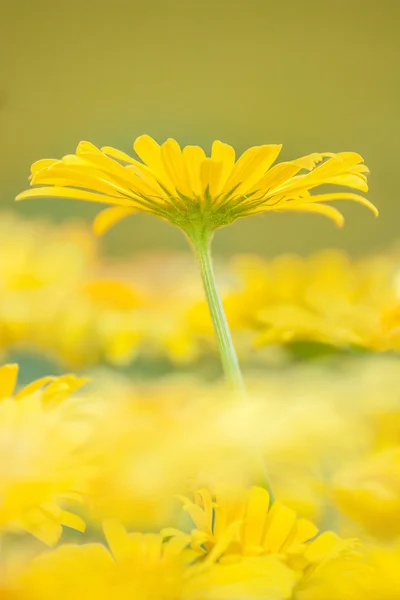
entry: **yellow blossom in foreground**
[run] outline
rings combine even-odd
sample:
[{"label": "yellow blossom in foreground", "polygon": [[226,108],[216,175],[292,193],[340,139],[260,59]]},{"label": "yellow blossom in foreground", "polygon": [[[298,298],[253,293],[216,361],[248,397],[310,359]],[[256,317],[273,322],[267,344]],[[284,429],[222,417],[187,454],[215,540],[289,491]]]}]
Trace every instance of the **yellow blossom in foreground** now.
[{"label": "yellow blossom in foreground", "polygon": [[[200,556],[204,556],[207,563],[218,561],[223,564],[235,563],[246,557],[274,554],[285,557],[289,564],[303,568],[342,550],[347,544],[331,532],[325,532],[317,537],[318,529],[311,521],[299,519],[294,511],[277,501],[271,504],[269,494],[263,487],[253,487],[249,490],[243,489],[218,491],[214,497],[208,489],[202,489],[195,494],[193,502],[184,498],[184,510],[189,514],[197,528],[191,532],[191,546]],[[165,537],[180,538],[182,534],[177,530],[168,527],[162,532]]]},{"label": "yellow blossom in foreground", "polygon": [[212,231],[239,218],[266,211],[290,211],[322,214],[330,218],[338,225],[344,224],[340,211],[324,203],[338,199],[351,200],[361,203],[377,215],[377,209],[360,194],[346,192],[320,193],[313,195],[309,192],[324,184],[332,184],[367,191],[366,174],[368,170],[359,154],[352,152],[330,153],[315,153],[293,160],[273,165],[282,147],[276,144],[257,146],[248,149],[236,160],[234,148],[217,140],[212,145],[211,157],[207,157],[203,149],[197,146],[187,146],[182,149],[173,138],[160,145],[146,134],[135,139],[134,149],[141,161],[109,146],[100,149],[86,141],[80,142],[74,154],[67,155],[60,159],[42,159],[33,164],[31,170],[31,186],[41,185],[18,195],[17,200],[38,197],[72,198],[111,205],[99,215],[94,224],[96,233],[102,233],[117,221],[138,211],[147,212],[169,221],[185,230],[189,236],[204,229]]},{"label": "yellow blossom in foreground", "polygon": [[277,560],[268,558],[257,565],[250,563],[243,568],[212,566],[208,569],[200,568],[193,562],[195,554],[186,548],[188,540],[181,538],[165,544],[159,534],[127,533],[117,522],[109,521],[103,526],[110,551],[98,543],[82,545],[65,545],[32,560],[23,571],[12,577],[8,587],[23,600],[55,600],[108,600],[112,598],[119,600],[240,600],[244,597],[249,598],[279,600],[290,600],[296,575]]},{"label": "yellow blossom in foreground", "polygon": [[16,582],[15,588],[24,599],[59,600],[108,600],[112,598],[124,600],[129,598],[140,600],[174,600],[180,596],[183,585],[184,562],[179,555],[185,546],[169,545],[163,544],[161,536],[154,534],[128,534],[117,523],[109,522],[105,524],[105,534],[110,548],[110,552],[100,543],[81,545],[65,545],[34,559]]},{"label": "yellow blossom in foreground", "polygon": [[[297,575],[293,581],[297,594],[282,597],[292,598],[314,587],[324,576],[326,565],[335,570],[338,578],[342,578],[349,564],[355,578],[363,577],[364,567],[358,541],[353,539],[343,540],[334,533],[329,531],[318,535],[318,530],[313,523],[304,519],[299,519],[294,512],[277,501],[271,506],[268,492],[259,486],[248,489],[224,490],[212,495],[209,490],[203,489],[196,493],[193,502],[184,498],[184,510],[189,513],[196,526],[189,536],[191,546],[204,567],[215,565],[222,573],[225,567],[230,567],[232,572],[254,568],[258,564],[261,573],[264,560],[274,558],[279,560]],[[167,528],[162,532],[165,538],[174,541],[188,539],[188,535],[172,528]],[[247,590],[251,599],[252,584],[248,580],[247,588],[243,585],[242,594],[245,599]]]},{"label": "yellow blossom in foreground", "polygon": [[65,405],[67,396],[80,387],[85,380],[68,375],[59,378],[47,377],[37,380],[15,393],[15,388],[18,370],[17,365],[7,365],[0,367],[0,532],[25,530],[50,545],[56,543],[61,535],[63,525],[82,531],[86,528],[81,518],[62,508],[62,501],[76,499],[81,479],[81,466],[76,453],[82,441],[71,413]]}]

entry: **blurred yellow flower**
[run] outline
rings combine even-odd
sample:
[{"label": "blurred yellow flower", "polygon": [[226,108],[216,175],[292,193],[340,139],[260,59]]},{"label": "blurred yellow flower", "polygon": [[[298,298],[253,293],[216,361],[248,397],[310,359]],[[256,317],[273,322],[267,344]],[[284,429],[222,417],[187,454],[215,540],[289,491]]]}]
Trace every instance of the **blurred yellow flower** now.
[{"label": "blurred yellow flower", "polygon": [[256,346],[297,341],[314,341],[337,346],[359,346],[379,350],[399,347],[399,336],[395,335],[396,323],[389,318],[389,314],[400,305],[400,296],[398,284],[399,262],[396,253],[352,261],[341,251],[323,251],[306,258],[287,255],[268,261],[255,257],[241,257],[234,262],[233,269],[238,279],[237,285],[226,294],[224,302],[229,320],[234,330],[254,331]]},{"label": "blurred yellow flower", "polygon": [[[353,540],[342,540],[332,532],[326,532],[319,535],[317,527],[310,521],[297,517],[296,513],[276,500],[271,505],[269,493],[262,487],[253,487],[249,489],[241,488],[226,488],[213,494],[206,488],[195,493],[193,501],[183,497],[184,509],[190,516],[197,527],[190,534],[191,548],[204,558],[206,564],[216,562],[223,564],[239,563],[243,558],[270,555],[276,555],[284,559],[294,570],[303,570],[345,550],[351,551]],[[179,539],[183,536],[187,540],[187,535],[173,528],[165,528],[162,533],[168,539]]]},{"label": "blurred yellow flower", "polygon": [[71,414],[66,409],[66,398],[86,381],[70,375],[57,378],[47,377],[35,381],[18,392],[14,392],[18,370],[17,365],[4,365],[0,371],[0,532],[25,530],[51,546],[55,544],[61,535],[63,525],[82,531],[86,526],[80,517],[62,508],[63,500],[79,499],[80,484],[82,475],[79,460],[75,455],[82,441]]},{"label": "blurred yellow flower", "polygon": [[[189,539],[192,550],[198,555],[202,565],[209,567],[213,565],[217,572],[234,574],[259,568],[259,577],[264,568],[275,563],[272,559],[277,559],[288,567],[292,573],[292,578],[286,576],[286,584],[290,583],[297,590],[294,595],[278,595],[279,598],[303,598],[302,592],[306,591],[315,586],[316,581],[324,580],[324,573],[327,565],[336,572],[336,576],[340,578],[350,563],[357,575],[362,576],[364,566],[359,542],[354,539],[343,540],[330,530],[318,535],[318,530],[313,523],[304,519],[299,519],[294,512],[277,501],[271,506],[268,492],[259,486],[248,489],[240,488],[218,491],[214,496],[208,489],[203,489],[196,493],[193,502],[184,498],[184,510],[188,513],[197,527],[189,535],[173,528],[166,528],[162,533],[166,539],[176,541]],[[257,586],[253,586],[249,575],[248,580],[242,590],[243,597],[265,598]]]},{"label": "blurred yellow flower", "polygon": [[102,233],[119,220],[138,211],[146,212],[167,220],[185,230],[190,237],[195,229],[212,231],[239,218],[266,211],[290,211],[323,214],[339,225],[344,224],[340,211],[324,203],[338,199],[352,200],[361,203],[377,215],[375,206],[359,194],[344,192],[322,193],[311,195],[310,191],[324,184],[332,184],[367,191],[366,174],[368,170],[359,154],[353,152],[329,153],[314,153],[294,160],[273,165],[282,147],[276,144],[257,146],[248,149],[236,160],[234,148],[217,140],[212,145],[211,157],[207,157],[203,149],[197,146],[185,146],[182,151],[175,139],[169,139],[161,145],[146,134],[135,139],[134,150],[143,163],[118,150],[107,146],[100,149],[86,141],[80,142],[74,154],[65,156],[61,159],[42,159],[33,164],[31,170],[31,185],[42,186],[18,194],[17,200],[36,197],[52,197],[71,198],[108,204],[112,206],[99,214],[94,225],[96,233]]},{"label": "blurred yellow flower", "polygon": [[184,546],[163,544],[161,536],[156,534],[129,534],[116,522],[105,522],[104,530],[110,551],[98,542],[81,546],[73,545],[64,545],[49,553],[43,554],[32,561],[16,581],[15,588],[24,600],[32,599],[49,600],[108,600],[112,598],[123,600],[130,598],[140,600],[175,600],[180,598],[184,582],[184,561],[180,556]]},{"label": "blurred yellow flower", "polygon": [[194,553],[187,547],[187,539],[181,538],[165,543],[159,534],[128,533],[115,521],[106,521],[103,527],[110,551],[98,542],[81,546],[65,545],[34,559],[21,571],[8,580],[8,588],[23,600],[55,600],[108,600],[112,598],[119,600],[241,600],[245,598],[261,600],[268,598],[272,600],[289,600],[292,596],[293,587],[297,580],[296,574],[278,560],[271,557],[249,560],[244,565],[211,565],[207,569],[196,564]]}]

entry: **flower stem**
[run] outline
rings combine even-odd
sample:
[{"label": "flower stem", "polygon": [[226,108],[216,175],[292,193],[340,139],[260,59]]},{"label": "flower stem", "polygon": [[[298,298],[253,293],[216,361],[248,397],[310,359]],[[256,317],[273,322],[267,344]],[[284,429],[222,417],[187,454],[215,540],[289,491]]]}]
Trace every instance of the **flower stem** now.
[{"label": "flower stem", "polygon": [[[247,401],[247,395],[236,352],[233,343],[231,334],[222,303],[216,284],[212,262],[211,249],[212,232],[204,232],[200,234],[196,233],[188,236],[192,243],[199,267],[205,293],[216,336],[225,378],[239,397],[243,400]],[[269,480],[262,454],[259,448],[254,448],[253,458],[255,473],[257,478],[262,474],[263,483],[269,493],[271,503],[274,502],[274,495]]]},{"label": "flower stem", "polygon": [[211,255],[211,244],[212,234],[205,234],[201,236],[191,237],[201,276],[206,297],[217,341],[223,369],[227,382],[240,394],[245,395],[245,387],[241,371],[222,303],[216,284]]}]

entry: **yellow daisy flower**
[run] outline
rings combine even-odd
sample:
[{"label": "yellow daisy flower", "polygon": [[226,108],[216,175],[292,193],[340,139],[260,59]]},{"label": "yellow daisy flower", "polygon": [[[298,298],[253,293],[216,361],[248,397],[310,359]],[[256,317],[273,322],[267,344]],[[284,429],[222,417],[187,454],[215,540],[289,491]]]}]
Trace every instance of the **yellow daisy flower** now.
[{"label": "yellow daisy flower", "polygon": [[62,508],[62,502],[66,500],[79,499],[78,492],[80,477],[80,468],[74,455],[82,439],[77,436],[73,425],[63,411],[63,401],[86,381],[69,375],[57,378],[47,377],[35,381],[15,394],[15,389],[18,371],[17,364],[0,367],[0,532],[25,530],[47,544],[52,545],[56,543],[61,535],[63,525],[83,532],[86,526],[80,517]]},{"label": "yellow daisy flower", "polygon": [[44,600],[52,600],[56,598],[60,600],[87,600],[92,599],[101,600],[133,598],[139,600],[174,600],[180,596],[183,585],[184,562],[180,555],[184,547],[183,543],[165,545],[160,534],[127,533],[117,522],[109,521],[104,524],[104,532],[110,551],[98,542],[80,546],[71,544],[58,547],[55,551],[49,552],[35,558],[20,577],[19,588],[24,599],[37,598]]},{"label": "yellow daisy flower", "polygon": [[[288,595],[268,596],[267,597],[292,598],[294,587],[299,594],[315,587],[316,583],[324,580],[326,565],[329,565],[329,573],[335,571],[339,579],[349,566],[358,576],[364,568],[359,542],[354,539],[344,540],[329,530],[319,535],[314,524],[304,519],[297,518],[295,512],[277,501],[271,506],[269,494],[265,489],[258,487],[247,489],[226,490],[212,495],[209,490],[203,489],[196,493],[193,502],[183,497],[185,511],[189,513],[197,528],[191,532],[190,536],[174,528],[167,528],[161,532],[167,540],[190,540],[191,549],[197,553],[201,566],[218,568],[221,573],[231,571],[233,579],[236,571],[239,578],[242,571],[250,573],[258,569],[260,578],[264,567],[266,574],[274,560],[278,560],[289,568],[292,575],[290,582],[293,591]],[[242,590],[243,597],[265,598],[249,576]],[[212,578],[212,570],[207,576]],[[288,575],[285,582],[289,583]]]},{"label": "yellow daisy flower", "polygon": [[212,145],[211,156],[207,157],[203,149],[197,146],[187,146],[181,149],[177,141],[169,139],[160,145],[148,135],[142,135],[135,140],[134,149],[141,161],[133,158],[121,151],[107,146],[100,149],[86,141],[80,142],[74,154],[67,155],[60,159],[42,159],[33,164],[31,170],[31,185],[40,186],[17,195],[17,200],[38,197],[72,198],[111,205],[97,216],[94,226],[96,233],[102,233],[119,220],[138,211],[150,213],[179,226],[191,237],[205,231],[211,232],[234,221],[238,218],[266,211],[284,212],[289,211],[323,214],[340,226],[344,223],[340,211],[325,203],[338,199],[351,200],[361,203],[377,215],[375,206],[358,193],[340,192],[310,194],[312,190],[323,184],[333,184],[366,192],[368,188],[366,178],[368,170],[359,154],[352,152],[330,153],[315,153],[290,161],[274,164],[281,150],[281,145],[275,144],[250,147],[236,161],[235,150],[229,145],[216,140]]},{"label": "yellow daisy flower", "polygon": [[[209,562],[218,561],[223,564],[229,564],[237,562],[244,558],[274,554],[289,557],[296,565],[300,556],[310,564],[331,553],[333,549],[342,545],[342,541],[331,532],[325,532],[312,541],[318,533],[318,529],[312,522],[299,518],[293,510],[283,505],[277,500],[272,504],[267,490],[260,487],[253,487],[249,489],[242,489],[219,491],[213,496],[208,489],[202,489],[195,494],[193,501],[183,497],[184,509],[189,515],[197,527],[191,533],[191,547]],[[168,538],[182,535],[181,531],[171,528],[163,529],[163,535]]]},{"label": "yellow daisy flower", "polygon": [[213,565],[208,569],[198,569],[193,552],[187,548],[188,539],[182,538],[165,543],[160,534],[127,533],[116,521],[107,521],[103,528],[110,551],[98,543],[80,546],[65,545],[32,560],[25,570],[8,585],[19,593],[24,600],[52,600],[56,598],[60,600],[108,600],[112,598],[123,600],[130,598],[137,600],[240,600],[246,598],[281,600],[290,600],[296,579],[296,574],[277,560],[271,557],[239,566],[227,566]]}]

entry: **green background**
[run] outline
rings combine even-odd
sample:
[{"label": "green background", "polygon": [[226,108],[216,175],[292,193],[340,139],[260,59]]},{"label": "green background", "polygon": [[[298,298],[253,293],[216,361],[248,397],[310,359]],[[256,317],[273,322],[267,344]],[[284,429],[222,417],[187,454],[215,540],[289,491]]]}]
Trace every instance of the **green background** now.
[{"label": "green background", "polygon": [[[216,137],[234,145],[239,153],[249,145],[283,142],[285,159],[316,151],[354,150],[362,154],[371,170],[369,198],[379,207],[381,215],[377,221],[368,211],[343,201],[341,205],[347,220],[343,231],[319,216],[269,214],[242,220],[217,234],[216,253],[254,252],[273,255],[287,251],[305,253],[324,247],[341,247],[356,255],[390,247],[398,237],[400,210],[397,181],[400,131],[399,107],[400,3],[395,0],[272,1],[268,0],[145,0],[103,0],[33,1],[9,0],[3,3],[0,25],[0,55],[1,207],[17,209],[21,214],[59,219],[78,216],[89,220],[98,208],[74,201],[51,200],[31,201],[13,207],[13,197],[26,186],[30,163],[38,158],[58,156],[72,152],[80,139],[88,139],[99,145],[113,145],[129,152],[134,138],[141,133],[149,133],[159,141],[174,136],[181,144],[196,143],[208,147]],[[168,225],[148,216],[137,216],[116,227],[104,240],[105,250],[118,255],[149,249],[185,249],[183,235]]]}]

